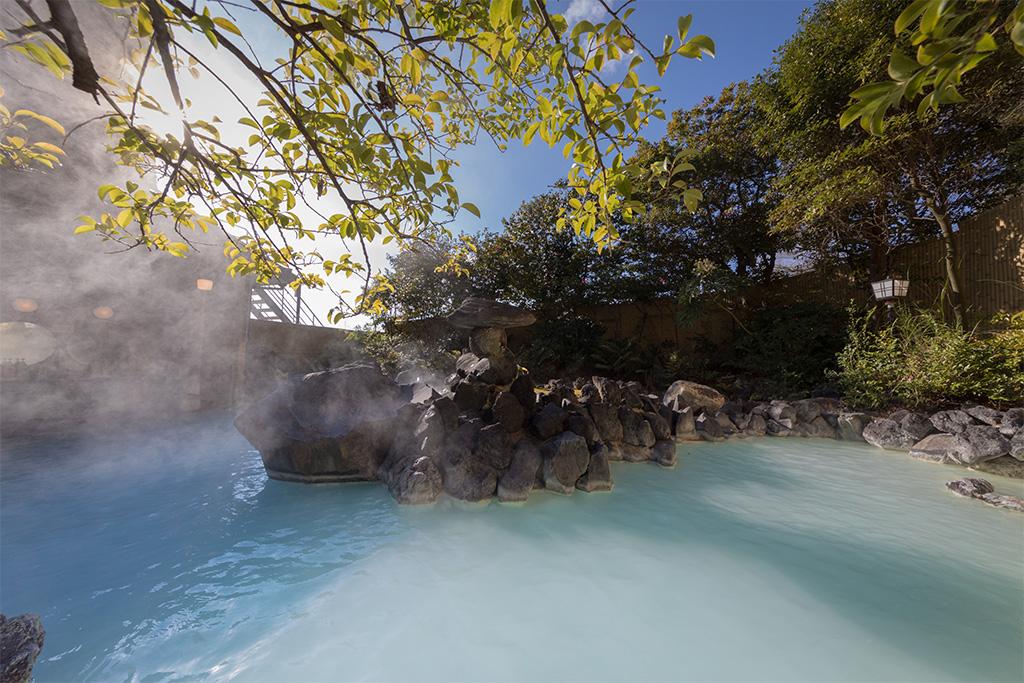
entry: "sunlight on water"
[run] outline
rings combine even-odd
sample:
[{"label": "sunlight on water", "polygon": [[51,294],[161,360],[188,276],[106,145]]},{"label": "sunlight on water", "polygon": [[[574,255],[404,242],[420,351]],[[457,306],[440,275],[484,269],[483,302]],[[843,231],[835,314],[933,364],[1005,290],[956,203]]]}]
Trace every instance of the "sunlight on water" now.
[{"label": "sunlight on water", "polygon": [[[36,681],[347,680],[369,681],[680,680],[1020,680],[1024,671],[1024,516],[952,496],[942,485],[965,472],[853,444],[779,438],[682,446],[677,469],[615,463],[615,493],[561,497],[539,492],[524,506],[468,505],[446,500],[426,508],[399,508],[382,487],[367,484],[306,486],[266,480],[259,458],[225,421],[142,435],[5,445],[2,466],[0,584],[4,613],[39,612],[47,630],[46,646],[36,668]],[[1024,494],[1023,482],[987,476],[1002,492]]]}]

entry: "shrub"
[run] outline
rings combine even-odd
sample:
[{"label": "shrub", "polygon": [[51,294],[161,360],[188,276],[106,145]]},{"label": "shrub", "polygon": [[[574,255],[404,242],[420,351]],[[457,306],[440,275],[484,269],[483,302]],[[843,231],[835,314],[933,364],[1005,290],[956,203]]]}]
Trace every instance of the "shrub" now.
[{"label": "shrub", "polygon": [[874,311],[852,316],[847,344],[838,356],[839,371],[837,377],[848,403],[858,407],[876,409],[898,404],[917,409],[934,408],[968,401],[1002,405],[1021,402],[1024,397],[1024,313],[1001,317],[993,321],[993,329],[985,333],[975,330],[962,330],[945,322],[934,312],[901,308],[892,323],[878,325]]},{"label": "shrub", "polygon": [[577,374],[591,365],[592,355],[602,337],[604,330],[600,324],[588,318],[572,316],[559,318],[544,319],[531,328],[528,343],[518,351],[519,363],[528,368],[535,377],[550,377],[565,376]]}]

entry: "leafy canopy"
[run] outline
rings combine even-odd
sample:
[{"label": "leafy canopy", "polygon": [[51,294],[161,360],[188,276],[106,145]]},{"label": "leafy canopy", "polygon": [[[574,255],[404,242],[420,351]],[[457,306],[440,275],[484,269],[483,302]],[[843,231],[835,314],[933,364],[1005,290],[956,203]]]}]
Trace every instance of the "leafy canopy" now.
[{"label": "leafy canopy", "polygon": [[[662,75],[674,56],[697,58],[714,53],[714,43],[705,35],[689,36],[690,16],[680,18],[676,30],[655,50],[642,43],[628,24],[631,1],[617,8],[604,3],[606,22],[581,21],[571,27],[542,0],[354,0],[211,0],[200,4],[183,0],[96,0],[128,28],[133,74],[121,80],[96,73],[70,0],[47,0],[51,17],[39,16],[27,0],[16,0],[26,19],[10,46],[60,77],[70,72],[75,87],[90,93],[103,105],[119,162],[138,171],[141,181],[100,186],[99,195],[113,208],[99,217],[83,217],[79,232],[97,232],[107,239],[184,256],[189,251],[189,231],[223,230],[232,274],[253,274],[263,282],[290,268],[301,274],[296,283],[322,287],[332,274],[359,275],[364,285],[353,306],[342,301],[331,317],[373,310],[387,283],[372,276],[367,247],[370,241],[428,242],[445,233],[461,210],[480,215],[476,206],[462,200],[452,176],[454,150],[484,137],[503,149],[512,140],[559,145],[572,164],[566,180],[574,195],[559,223],[605,247],[617,239],[613,213],[631,219],[644,206],[632,196],[637,180],[656,174],[663,186],[687,189],[678,173],[689,168],[677,159],[662,159],[642,168],[628,160],[629,150],[651,117],[664,117],[657,87],[641,83],[637,68],[650,59]],[[247,113],[238,122],[250,131],[247,140],[231,140],[222,121],[195,117],[179,80],[204,72],[221,84],[224,94]],[[164,133],[146,123],[146,108],[180,118],[180,130]],[[313,241],[320,234],[342,238],[341,253],[321,255]],[[258,53],[245,38],[270,30],[275,37]],[[613,79],[604,66],[617,59],[627,62],[623,77]],[[153,83],[159,77],[172,95],[160,99]],[[245,81],[256,83],[259,96],[246,96]],[[219,62],[197,44],[204,40],[215,49]]]}]

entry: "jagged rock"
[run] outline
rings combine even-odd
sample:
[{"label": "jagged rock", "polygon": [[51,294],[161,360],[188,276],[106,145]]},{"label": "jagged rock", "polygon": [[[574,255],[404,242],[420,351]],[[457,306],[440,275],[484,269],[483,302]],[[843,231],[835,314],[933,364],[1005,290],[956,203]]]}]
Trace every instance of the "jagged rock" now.
[{"label": "jagged rock", "polygon": [[645,462],[651,459],[652,453],[651,448],[627,443],[623,443],[618,445],[619,452],[621,459],[627,462]]},{"label": "jagged rock", "polygon": [[453,326],[466,329],[479,328],[508,328],[532,325],[536,320],[535,314],[522,308],[479,297],[470,297],[463,302],[458,309],[447,317],[448,322]]},{"label": "jagged rock", "polygon": [[1024,430],[1024,408],[1011,408],[1004,412],[1000,425],[1001,433],[1009,438],[1019,431]]},{"label": "jagged rock", "polygon": [[592,378],[592,382],[597,391],[598,397],[601,402],[618,407],[622,400],[622,396],[621,389],[615,381],[602,377],[596,376]]},{"label": "jagged rock", "polygon": [[608,459],[611,461],[625,461],[624,453],[622,451],[621,444],[604,443],[607,453]]},{"label": "jagged rock", "polygon": [[492,405],[492,412],[495,418],[507,432],[516,432],[523,428],[525,418],[525,414],[523,408],[517,398],[511,392],[500,392],[495,399]]},{"label": "jagged rock", "polygon": [[1010,452],[1010,441],[1001,435],[998,428],[986,425],[970,425],[956,436],[956,448],[954,457],[957,462],[969,466],[984,461],[1000,457]]},{"label": "jagged rock", "polygon": [[841,412],[838,417],[838,422],[839,438],[843,440],[852,441],[865,441],[863,434],[864,427],[873,419],[868,414],[857,412]]},{"label": "jagged rock", "polygon": [[473,365],[468,374],[469,378],[488,385],[508,385],[514,380],[517,370],[516,362],[511,357],[495,356],[482,357]]},{"label": "jagged rock", "polygon": [[676,446],[672,441],[659,440],[655,445],[650,459],[664,467],[674,467],[677,461]]},{"label": "jagged rock", "polygon": [[0,680],[4,683],[30,683],[34,664],[44,645],[45,631],[38,615],[28,613],[9,618],[0,613]]},{"label": "jagged rock", "polygon": [[596,427],[592,419],[588,415],[574,412],[567,417],[565,423],[565,429],[581,436],[586,440],[588,447],[592,447],[601,440]]},{"label": "jagged rock", "polygon": [[797,413],[795,408],[787,402],[783,401],[772,401],[768,407],[768,416],[773,420],[783,425],[788,429],[792,429],[797,419]]},{"label": "jagged rock", "polygon": [[456,360],[456,373],[461,377],[467,376],[475,364],[480,360],[478,356],[471,352],[465,352]]},{"label": "jagged rock", "polygon": [[699,436],[708,441],[721,441],[725,438],[720,424],[715,418],[707,413],[702,413],[696,420],[696,430]]},{"label": "jagged rock", "polygon": [[876,447],[891,450],[908,450],[916,441],[912,436],[903,431],[899,423],[891,419],[881,418],[874,420],[865,427],[862,433],[864,440]]},{"label": "jagged rock", "polygon": [[588,404],[592,402],[600,401],[600,396],[596,386],[591,382],[586,382],[580,389],[580,393],[579,402],[582,404]]},{"label": "jagged rock", "polygon": [[1024,462],[1009,455],[990,460],[977,463],[971,467],[971,469],[999,476],[1003,476],[1011,478],[1024,479]]},{"label": "jagged rock", "polygon": [[677,380],[667,389],[662,399],[663,403],[678,412],[687,407],[691,407],[695,410],[705,410],[713,413],[719,410],[724,404],[726,399],[722,394],[710,387],[696,383],[683,380]]},{"label": "jagged rock", "polygon": [[909,453],[911,457],[932,462],[945,463],[954,461],[952,455],[956,449],[956,436],[942,433],[933,433],[925,437],[912,446]]},{"label": "jagged rock", "polygon": [[499,327],[477,327],[470,332],[469,339],[470,351],[482,357],[509,357],[510,353],[507,346],[507,335],[504,328]]},{"label": "jagged rock", "polygon": [[810,423],[817,417],[821,416],[824,417],[839,414],[841,407],[840,402],[834,398],[824,397],[816,397],[795,401],[792,405],[796,412],[796,417],[799,422]]},{"label": "jagged rock", "polygon": [[489,386],[467,379],[459,382],[454,389],[454,394],[453,399],[460,412],[467,413],[477,412],[483,409],[489,397],[490,391]]},{"label": "jagged rock", "polygon": [[494,424],[483,427],[478,434],[475,456],[497,471],[503,470],[509,466],[512,455],[512,447],[508,433],[501,424]]},{"label": "jagged rock", "polygon": [[720,411],[715,413],[713,417],[721,429],[722,436],[731,436],[737,433],[738,429],[729,417],[729,416]]},{"label": "jagged rock", "polygon": [[541,439],[548,439],[563,431],[566,415],[566,411],[558,405],[552,403],[548,403],[532,417],[531,424],[534,430]]},{"label": "jagged rock", "polygon": [[640,396],[643,387],[636,382],[630,382],[620,385],[621,397],[621,402],[622,406],[631,409],[643,409],[643,402]]},{"label": "jagged rock", "polygon": [[588,404],[588,410],[602,440],[605,444],[616,444],[623,442],[623,426],[618,416],[617,407],[603,402]]},{"label": "jagged rock", "polygon": [[467,448],[450,443],[446,445],[441,459],[440,468],[445,492],[457,499],[473,502],[489,499],[495,494],[498,476],[497,471]]},{"label": "jagged rock", "polygon": [[802,422],[798,424],[797,431],[801,436],[813,438],[826,438],[831,439],[836,438],[836,431],[828,422],[823,415],[820,414],[808,422]]},{"label": "jagged rock", "polygon": [[745,432],[754,436],[764,436],[767,432],[767,423],[763,416],[759,414],[751,413],[746,427],[745,428]]},{"label": "jagged rock", "polygon": [[751,413],[739,412],[733,415],[730,415],[730,419],[736,427],[741,433],[747,433],[747,431],[753,416]]},{"label": "jagged rock", "polygon": [[352,363],[337,368],[305,375],[296,382],[286,385],[292,387],[289,409],[295,419],[304,429],[325,437],[342,436],[348,433],[358,425],[368,421],[385,419],[394,416],[404,403],[401,389],[374,365],[366,363]]},{"label": "jagged rock", "polygon": [[464,448],[471,451],[476,449],[479,433],[485,424],[481,418],[473,418],[461,421],[457,428],[449,436],[447,443],[457,447]]},{"label": "jagged rock", "polygon": [[1009,455],[1015,459],[1020,461],[1024,461],[1024,428],[1021,428],[1010,440]]},{"label": "jagged rock", "polygon": [[964,411],[979,422],[991,426],[999,426],[1002,419],[1002,413],[989,407],[978,405],[965,407]]},{"label": "jagged rock", "polygon": [[658,413],[647,411],[643,415],[649,424],[654,435],[657,441],[668,440],[672,438],[671,429],[667,420]]},{"label": "jagged rock", "polygon": [[963,478],[958,480],[947,482],[946,485],[947,489],[959,495],[967,497],[975,497],[994,492],[994,488],[989,481],[978,478]]},{"label": "jagged rock", "polygon": [[506,502],[521,502],[526,500],[535,484],[542,465],[542,457],[536,445],[530,439],[521,439],[513,451],[510,464],[508,468],[501,476],[498,482],[497,493],[499,501]]},{"label": "jagged rock", "polygon": [[771,419],[766,420],[766,430],[768,435],[778,437],[789,437],[792,433],[794,424],[794,420],[787,418],[782,418],[778,420]]},{"label": "jagged rock", "polygon": [[526,415],[531,415],[536,406],[537,400],[537,395],[535,391],[535,385],[531,376],[527,373],[521,373],[511,384],[509,391],[517,399],[524,410]]},{"label": "jagged rock", "polygon": [[590,449],[589,463],[586,472],[576,481],[576,488],[586,492],[609,491],[613,490],[613,482],[611,474],[607,449],[603,444],[597,444]]},{"label": "jagged rock", "polygon": [[571,432],[566,431],[544,442],[540,448],[543,459],[544,478],[545,488],[561,493],[570,494],[574,489],[577,481],[587,469],[590,459],[590,453],[583,438]]},{"label": "jagged rock", "polygon": [[930,420],[937,430],[945,433],[958,434],[963,431],[969,426],[977,424],[973,418],[967,413],[961,410],[948,410],[938,412],[932,415]]},{"label": "jagged rock", "polygon": [[618,411],[618,416],[623,428],[623,434],[622,441],[626,444],[651,448],[657,440],[650,425],[643,415],[628,408],[622,406]]},{"label": "jagged rock", "polygon": [[408,462],[396,472],[392,473],[386,482],[387,488],[396,501],[402,504],[424,504],[434,502],[443,490],[442,477],[439,470],[430,457],[424,455]]},{"label": "jagged rock", "polygon": [[688,441],[699,440],[700,438],[696,433],[696,427],[693,409],[688,407],[678,412],[673,411],[675,416],[673,427],[673,435],[676,441]]},{"label": "jagged rock", "polygon": [[935,426],[928,417],[917,413],[908,412],[900,421],[900,426],[903,431],[916,440],[920,440],[933,433],[936,432]]},{"label": "jagged rock", "polygon": [[671,410],[662,404],[659,396],[655,394],[641,394],[640,397],[643,411],[657,414],[664,418],[666,413],[670,414]]}]

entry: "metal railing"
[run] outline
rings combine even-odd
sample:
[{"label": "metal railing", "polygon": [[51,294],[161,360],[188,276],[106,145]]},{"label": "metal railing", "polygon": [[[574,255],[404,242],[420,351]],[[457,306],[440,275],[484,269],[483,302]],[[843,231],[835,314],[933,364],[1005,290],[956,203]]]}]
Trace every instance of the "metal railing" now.
[{"label": "metal railing", "polygon": [[288,285],[256,285],[252,290],[250,310],[250,317],[254,319],[311,326],[323,327],[324,324],[306,302],[303,301],[301,287],[294,290]]}]

